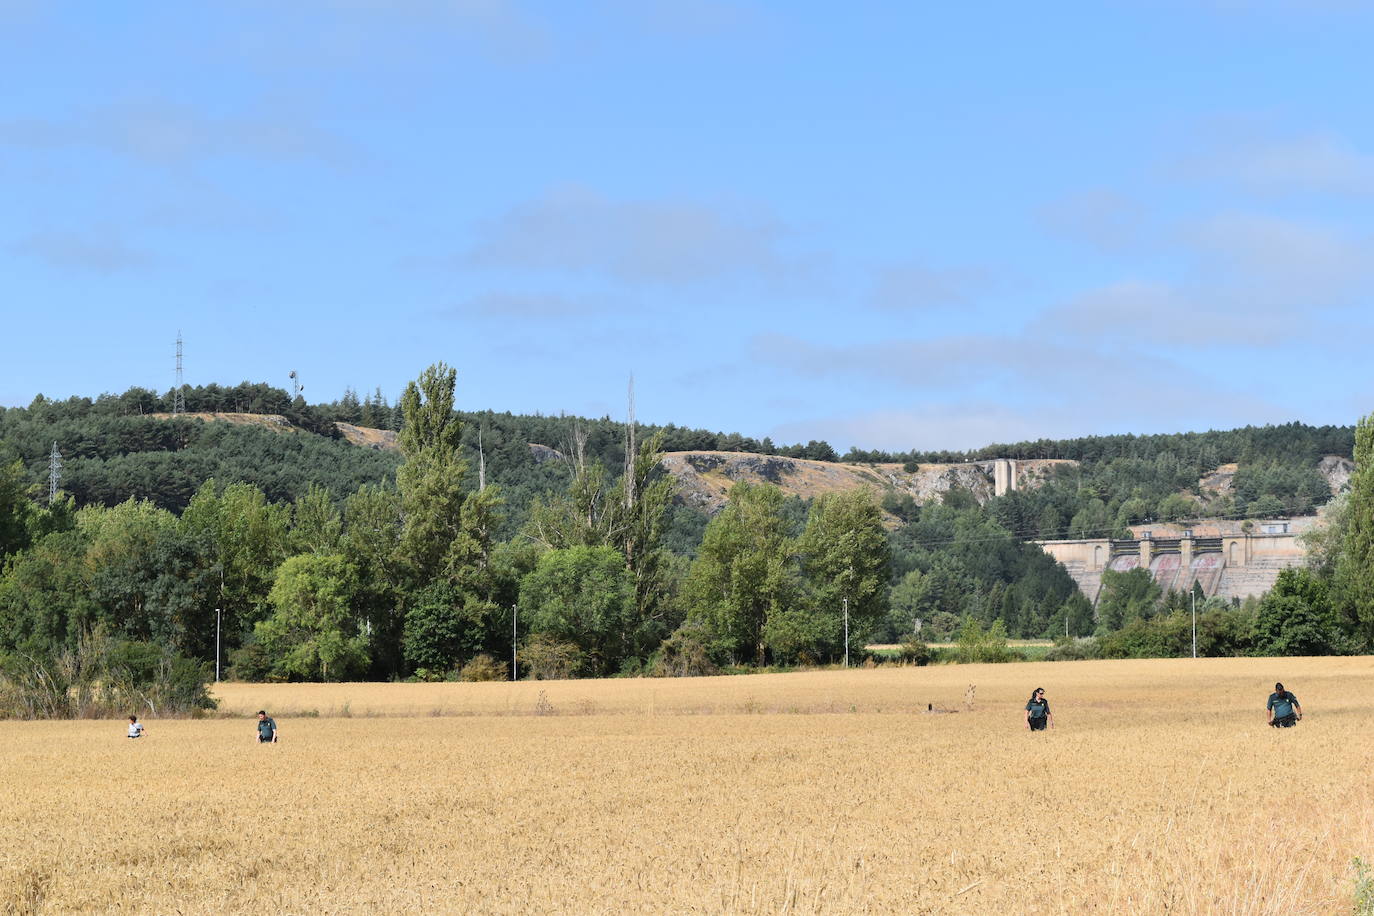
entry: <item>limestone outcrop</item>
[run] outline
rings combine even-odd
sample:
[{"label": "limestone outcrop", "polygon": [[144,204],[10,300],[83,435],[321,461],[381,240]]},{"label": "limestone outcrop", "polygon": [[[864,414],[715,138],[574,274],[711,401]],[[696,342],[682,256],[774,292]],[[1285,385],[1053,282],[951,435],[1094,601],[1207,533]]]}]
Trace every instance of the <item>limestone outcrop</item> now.
[{"label": "limestone outcrop", "polygon": [[[715,513],[726,504],[730,488],[739,481],[776,484],[785,493],[808,499],[830,492],[867,488],[880,494],[889,491],[910,496],[919,504],[934,500],[955,489],[965,490],[982,505],[994,496],[996,461],[920,465],[913,472],[896,463],[852,464],[736,452],[696,451],[665,453],[661,465],[678,480],[678,501]],[[1057,466],[1076,462],[1055,460],[1030,460],[1012,462],[1015,488],[1034,487]]]}]

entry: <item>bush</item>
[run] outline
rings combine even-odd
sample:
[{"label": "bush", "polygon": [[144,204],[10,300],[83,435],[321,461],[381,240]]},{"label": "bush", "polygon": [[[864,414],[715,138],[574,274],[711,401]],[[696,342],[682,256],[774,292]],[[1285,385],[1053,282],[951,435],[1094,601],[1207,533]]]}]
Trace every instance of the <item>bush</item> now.
[{"label": "bush", "polygon": [[103,661],[104,675],[102,689],[108,703],[129,705],[141,709],[146,706],[154,713],[189,713],[195,710],[215,708],[215,701],[208,696],[208,683],[212,676],[208,663],[184,657],[167,648],[144,642],[120,641],[107,647]]},{"label": "bush", "polygon": [[929,664],[933,657],[932,651],[926,643],[913,637],[900,646],[898,656],[903,663],[924,666]]},{"label": "bush", "polygon": [[262,682],[268,680],[273,670],[273,656],[261,643],[250,641],[241,647],[230,652],[227,675],[230,680],[249,682]]},{"label": "bush", "polygon": [[709,650],[710,636],[704,625],[690,622],[682,625],[669,638],[664,641],[650,662],[648,669],[651,676],[660,677],[687,677],[719,674],[720,670],[711,659]]},{"label": "bush", "polygon": [[0,715],[8,718],[43,719],[98,718],[148,710],[154,715],[185,715],[216,707],[207,690],[211,675],[207,663],[191,659],[149,642],[113,641],[98,633],[80,640],[76,647],[55,654],[17,653],[0,658]]},{"label": "bush", "polygon": [[1069,641],[1063,641],[1050,648],[1045,655],[1045,661],[1070,661],[1095,659],[1100,657],[1096,637],[1082,637]]},{"label": "bush", "polygon": [[984,631],[981,625],[971,617],[966,618],[960,630],[957,643],[954,649],[954,659],[960,663],[1003,663],[1015,660],[1020,656],[1008,647],[1005,626],[1001,620],[996,620],[988,630]]},{"label": "bush", "polygon": [[459,672],[459,680],[467,682],[502,681],[509,677],[507,667],[503,662],[498,662],[486,654],[479,654],[464,665]]},{"label": "bush", "polygon": [[575,645],[558,641],[545,634],[537,634],[528,640],[519,658],[528,678],[536,680],[566,679],[574,677],[579,673],[583,664],[582,654]]}]

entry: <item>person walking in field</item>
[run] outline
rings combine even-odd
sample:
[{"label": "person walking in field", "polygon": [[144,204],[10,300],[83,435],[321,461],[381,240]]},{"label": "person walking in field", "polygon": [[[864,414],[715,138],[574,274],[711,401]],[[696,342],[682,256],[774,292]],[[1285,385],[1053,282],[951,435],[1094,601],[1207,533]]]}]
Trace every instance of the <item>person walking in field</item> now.
[{"label": "person walking in field", "polygon": [[259,710],[257,714],[258,718],[257,725],[258,743],[277,743],[277,726],[274,720],[263,710]]},{"label": "person walking in field", "polygon": [[1296,696],[1285,689],[1283,683],[1275,683],[1275,691],[1269,695],[1267,706],[1268,724],[1272,727],[1291,727],[1302,719],[1302,710]]},{"label": "person walking in field", "polygon": [[1044,688],[1035,688],[1025,708],[1026,712],[1026,725],[1028,730],[1035,731],[1053,727],[1053,720],[1048,701],[1045,697]]},{"label": "person walking in field", "polygon": [[127,738],[134,739],[142,737],[144,733],[144,728],[143,724],[139,722],[136,715],[130,715],[128,718],[129,722],[127,734]]}]

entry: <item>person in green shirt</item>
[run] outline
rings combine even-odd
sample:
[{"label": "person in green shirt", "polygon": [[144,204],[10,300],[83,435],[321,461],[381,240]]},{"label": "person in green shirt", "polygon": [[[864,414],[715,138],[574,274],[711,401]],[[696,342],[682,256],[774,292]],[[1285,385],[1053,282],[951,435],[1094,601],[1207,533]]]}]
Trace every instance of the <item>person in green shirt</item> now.
[{"label": "person in green shirt", "polygon": [[259,710],[257,714],[258,718],[257,725],[258,743],[276,743],[277,739],[277,727],[274,719],[268,716],[264,710]]},{"label": "person in green shirt", "polygon": [[1302,718],[1302,710],[1296,696],[1285,689],[1283,683],[1275,683],[1275,691],[1269,696],[1267,704],[1268,724],[1272,727],[1291,727]]},{"label": "person in green shirt", "polygon": [[1028,730],[1042,730],[1053,727],[1053,720],[1049,704],[1046,698],[1043,688],[1035,688],[1025,708],[1026,712],[1026,725]]}]

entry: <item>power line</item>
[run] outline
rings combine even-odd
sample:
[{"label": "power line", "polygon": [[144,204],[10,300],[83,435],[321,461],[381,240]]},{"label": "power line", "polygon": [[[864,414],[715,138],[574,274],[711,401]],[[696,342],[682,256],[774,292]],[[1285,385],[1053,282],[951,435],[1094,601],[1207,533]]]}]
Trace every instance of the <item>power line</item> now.
[{"label": "power line", "polygon": [[[1002,534],[963,538],[956,537],[905,541],[905,545],[923,547],[944,546],[954,544],[994,543],[1010,539],[1063,540],[1077,540],[1096,539],[1092,535],[1108,538],[1118,528],[1114,523],[1103,527],[1079,529],[1084,537],[1053,537],[1049,535],[1070,535],[1076,530],[1070,527],[1037,531],[1033,537],[1030,531],[1006,531]],[[1244,513],[1190,517],[1169,522],[1149,520],[1135,524],[1176,524],[1185,525],[1191,522],[1214,521],[1237,521],[1252,520],[1257,517]],[[1283,509],[1292,509],[1291,515],[1297,515],[1304,506],[1299,502],[1283,505]],[[996,518],[987,515],[987,521],[997,524]]]}]

